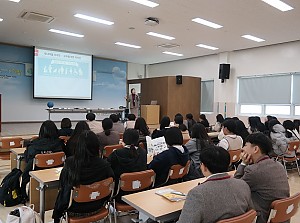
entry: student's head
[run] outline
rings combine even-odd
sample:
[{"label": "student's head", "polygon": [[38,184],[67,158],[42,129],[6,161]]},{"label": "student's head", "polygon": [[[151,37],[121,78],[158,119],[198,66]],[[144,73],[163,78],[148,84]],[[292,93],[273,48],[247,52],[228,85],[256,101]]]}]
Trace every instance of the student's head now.
[{"label": "student's head", "polygon": [[172,127],[168,129],[167,130],[165,134],[165,138],[167,145],[171,146],[176,145],[182,145],[183,143],[183,137],[181,132],[179,128],[175,127]]},{"label": "student's head", "polygon": [[138,144],[139,138],[139,134],[137,130],[135,129],[126,129],[123,135],[123,142],[127,145],[132,145],[137,146]]},{"label": "student's head", "polygon": [[202,121],[206,121],[207,120],[205,114],[200,114],[199,118],[201,122]]},{"label": "student's head", "polygon": [[113,127],[113,123],[111,119],[110,118],[106,118],[102,120],[102,127],[106,136],[109,136],[112,128]]},{"label": "student's head", "polygon": [[226,136],[227,135],[235,134],[236,124],[234,120],[230,119],[227,119],[229,120],[225,120],[222,124],[223,128],[223,132]]},{"label": "student's head", "polygon": [[90,129],[87,123],[85,122],[87,121],[79,121],[76,125],[74,130],[72,136],[78,136],[85,130],[90,130]]},{"label": "student's head", "polygon": [[150,134],[149,129],[144,118],[140,117],[136,119],[134,129],[141,131],[139,132],[141,133],[145,136],[151,135]]},{"label": "student's head", "polygon": [[115,114],[111,114],[109,118],[114,122],[112,123],[117,123],[119,120],[119,115]]},{"label": "student's head", "polygon": [[206,130],[204,125],[200,123],[197,123],[193,125],[191,134],[191,138],[201,139],[208,140],[209,138],[209,137]]},{"label": "student's head", "polygon": [[71,128],[72,127],[71,120],[68,118],[63,118],[61,121],[61,128]]},{"label": "student's head", "polygon": [[295,129],[295,125],[293,121],[289,120],[285,120],[283,123],[284,128],[287,130],[291,130],[291,131]]},{"label": "student's head", "polygon": [[39,138],[45,138],[54,139],[58,138],[59,134],[58,135],[58,130],[54,122],[50,120],[48,120],[43,122],[40,128],[39,134]]},{"label": "student's head", "polygon": [[161,119],[160,124],[160,130],[164,129],[165,128],[170,126],[170,118],[167,116],[165,116]]},{"label": "student's head", "polygon": [[134,114],[128,114],[128,120],[133,121],[137,118],[136,117]]},{"label": "student's head", "polygon": [[91,121],[95,120],[96,116],[94,113],[88,113],[86,116],[86,120]]},{"label": "student's head", "polygon": [[183,116],[182,115],[178,113],[178,114],[175,115],[174,120],[175,124],[179,124],[177,125],[183,124]]},{"label": "student's head", "polygon": [[191,113],[187,113],[189,114],[186,114],[186,119],[190,120],[193,119],[193,115]]},{"label": "student's head", "polygon": [[255,128],[257,127],[257,120],[255,116],[250,116],[252,117],[248,117],[248,122],[250,127]]},{"label": "student's head", "polygon": [[265,135],[264,134],[259,132],[260,133],[255,133],[251,134],[246,138],[245,143],[246,141],[244,148],[243,146],[242,151],[248,154],[250,154],[253,161],[254,162],[256,162],[262,155],[266,155],[270,153],[272,150],[272,143],[270,139]]},{"label": "student's head", "polygon": [[230,156],[228,151],[221,147],[213,145],[211,145],[201,151],[200,156],[201,165],[200,167],[202,171],[202,172],[206,177],[212,174],[227,172],[230,162]]},{"label": "student's head", "polygon": [[295,129],[299,132],[300,120],[298,119],[294,119],[294,121],[293,121],[295,125]]},{"label": "student's head", "polygon": [[247,131],[247,129],[244,123],[240,120],[236,120],[235,122],[236,126],[235,133],[238,133],[236,134],[243,132],[243,131]]},{"label": "student's head", "polygon": [[132,88],[131,90],[131,94],[135,94],[136,93],[135,88]]},{"label": "student's head", "polygon": [[218,114],[216,117],[216,121],[220,123],[223,123],[224,122],[224,118],[222,114]]},{"label": "student's head", "polygon": [[181,124],[178,126],[179,128],[182,132],[187,131],[187,128],[185,124]]}]

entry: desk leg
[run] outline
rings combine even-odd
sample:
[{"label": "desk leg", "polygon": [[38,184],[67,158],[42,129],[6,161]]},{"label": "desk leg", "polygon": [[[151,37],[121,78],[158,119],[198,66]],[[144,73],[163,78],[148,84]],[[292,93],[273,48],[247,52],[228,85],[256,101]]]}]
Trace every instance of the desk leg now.
[{"label": "desk leg", "polygon": [[45,184],[44,186],[41,182],[40,184],[40,189],[39,187],[40,193],[40,216],[42,220],[42,222],[44,222],[45,208]]},{"label": "desk leg", "polygon": [[11,170],[17,167],[18,167],[17,161],[17,157],[14,153],[10,152],[10,160]]}]

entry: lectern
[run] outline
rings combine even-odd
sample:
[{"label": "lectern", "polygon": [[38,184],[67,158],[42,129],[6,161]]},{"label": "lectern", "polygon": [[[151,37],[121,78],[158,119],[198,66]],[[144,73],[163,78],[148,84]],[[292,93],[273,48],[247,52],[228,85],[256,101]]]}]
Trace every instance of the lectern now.
[{"label": "lectern", "polygon": [[159,124],[159,123],[160,105],[141,105],[141,117],[143,117],[148,125],[151,124],[149,125],[155,124]]}]

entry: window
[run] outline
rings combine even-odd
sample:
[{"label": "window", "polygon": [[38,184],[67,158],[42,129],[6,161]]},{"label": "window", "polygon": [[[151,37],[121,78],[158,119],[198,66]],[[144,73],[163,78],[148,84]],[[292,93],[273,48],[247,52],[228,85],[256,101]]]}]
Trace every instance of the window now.
[{"label": "window", "polygon": [[213,112],[214,96],[214,81],[212,80],[208,81],[201,81],[201,107],[200,111],[203,112]]},{"label": "window", "polygon": [[298,105],[299,106],[295,106],[295,114],[296,116],[300,116],[300,106]]},{"label": "window", "polygon": [[240,113],[243,114],[261,114],[262,112],[262,105],[241,105],[240,108]]},{"label": "window", "polygon": [[290,115],[291,111],[291,107],[288,105],[266,105],[265,112],[266,115]]}]

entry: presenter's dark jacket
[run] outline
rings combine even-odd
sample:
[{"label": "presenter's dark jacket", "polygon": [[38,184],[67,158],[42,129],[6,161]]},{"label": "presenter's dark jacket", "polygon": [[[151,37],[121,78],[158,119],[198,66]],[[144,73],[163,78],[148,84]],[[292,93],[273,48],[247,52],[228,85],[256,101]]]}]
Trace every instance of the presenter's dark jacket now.
[{"label": "presenter's dark jacket", "polygon": [[186,147],[182,146],[184,150],[184,152],[182,152],[178,149],[174,147],[169,147],[169,149],[162,152],[154,157],[150,164],[149,163],[148,169],[152,169],[156,172],[155,186],[159,186],[165,182],[169,172],[170,167],[173,165],[179,164],[183,166],[185,166],[187,162],[189,159],[189,153]]},{"label": "presenter's dark jacket", "polygon": [[[85,203],[77,203],[73,201],[71,206],[68,210],[69,200],[70,196],[73,185],[69,185],[66,181],[66,177],[70,174],[71,171],[69,163],[73,163],[74,156],[72,156],[67,158],[64,166],[60,175],[60,189],[56,201],[52,217],[55,223],[60,221],[59,220],[67,209],[68,212],[86,214],[94,212],[100,209],[103,205],[107,199],[107,198],[102,199],[98,201],[96,201]],[[80,170],[80,184],[84,185],[88,185],[93,183],[99,181],[106,179],[110,177],[115,177],[109,163],[101,158],[97,157],[92,157],[89,162],[85,163]]]},{"label": "presenter's dark jacket", "polygon": [[[109,163],[110,163],[115,175],[116,183],[116,187],[118,184],[118,182],[121,174],[126,173],[134,172],[143,171],[147,169],[147,157],[146,150],[142,148],[138,147],[136,147],[137,156],[134,156],[128,147],[123,147],[125,148],[115,150],[107,159]],[[121,203],[121,196],[126,194],[122,193],[117,196],[116,200]]]},{"label": "presenter's dark jacket", "polygon": [[23,173],[22,178],[22,182],[21,187],[22,193],[25,197],[26,193],[26,185],[30,180],[29,172],[33,169],[33,160],[35,156],[35,155],[40,154],[47,153],[51,153],[63,151],[65,146],[63,140],[59,139],[60,138],[55,139],[43,138],[37,138],[30,143],[24,153],[25,161],[26,159],[27,164]]}]

